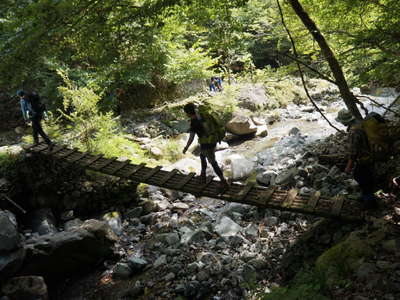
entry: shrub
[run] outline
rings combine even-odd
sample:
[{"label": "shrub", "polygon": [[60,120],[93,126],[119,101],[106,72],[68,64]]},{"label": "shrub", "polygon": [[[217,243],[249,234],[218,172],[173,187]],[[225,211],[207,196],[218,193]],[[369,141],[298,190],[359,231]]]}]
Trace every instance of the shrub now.
[{"label": "shrub", "polygon": [[22,156],[19,154],[14,154],[6,152],[2,152],[1,154],[0,152],[0,176],[3,177],[9,177],[7,178],[13,177],[16,173],[17,169],[16,166],[18,162],[22,160]]},{"label": "shrub", "polygon": [[59,111],[65,122],[67,122],[69,141],[71,145],[81,150],[96,153],[101,153],[108,157],[124,157],[134,162],[143,161],[144,157],[144,151],[140,149],[139,145],[126,139],[122,134],[122,130],[117,118],[114,118],[112,112],[101,112],[98,106],[101,96],[101,91],[98,95],[95,91],[98,87],[78,87],[61,71],[58,72],[63,78],[66,86],[59,88],[60,93],[63,95],[64,109]]}]

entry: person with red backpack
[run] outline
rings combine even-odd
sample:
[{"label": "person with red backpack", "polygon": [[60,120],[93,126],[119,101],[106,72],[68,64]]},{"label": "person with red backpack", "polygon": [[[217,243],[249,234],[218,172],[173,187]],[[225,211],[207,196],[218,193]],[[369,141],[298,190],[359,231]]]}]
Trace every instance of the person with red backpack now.
[{"label": "person with red backpack", "polygon": [[217,142],[221,141],[222,134],[218,132],[216,121],[210,114],[200,113],[198,108],[192,103],[188,103],[183,108],[184,111],[190,119],[190,127],[189,131],[190,135],[187,143],[183,150],[183,154],[185,154],[192,143],[196,134],[197,134],[200,146],[201,173],[200,175],[203,182],[206,183],[206,177],[207,159],[221,181],[221,188],[225,189],[229,188],[229,184],[224,177],[223,173],[215,158],[215,151]]},{"label": "person with red backpack", "polygon": [[21,109],[23,117],[25,121],[32,121],[32,132],[34,144],[35,145],[39,144],[39,134],[48,145],[50,150],[53,150],[54,145],[47,135],[44,131],[41,125],[41,121],[45,112],[45,106],[41,103],[39,95],[35,92],[29,93],[20,90],[16,93],[20,98]]}]

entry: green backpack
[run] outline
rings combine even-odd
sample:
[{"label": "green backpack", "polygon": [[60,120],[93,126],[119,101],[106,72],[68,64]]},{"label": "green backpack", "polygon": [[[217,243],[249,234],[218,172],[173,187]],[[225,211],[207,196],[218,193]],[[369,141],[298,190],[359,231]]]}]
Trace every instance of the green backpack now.
[{"label": "green backpack", "polygon": [[211,108],[205,105],[201,105],[197,108],[205,133],[203,137],[199,138],[199,144],[209,144],[220,143],[224,139],[226,132],[225,126],[222,121],[216,113],[211,110]]}]

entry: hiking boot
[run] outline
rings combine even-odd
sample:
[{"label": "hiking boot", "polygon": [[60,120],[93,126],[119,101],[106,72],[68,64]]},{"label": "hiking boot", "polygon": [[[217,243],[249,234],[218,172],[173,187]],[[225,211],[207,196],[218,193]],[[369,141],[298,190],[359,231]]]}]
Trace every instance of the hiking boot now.
[{"label": "hiking boot", "polygon": [[224,192],[230,188],[230,184],[226,181],[221,181],[218,185],[218,189],[222,192],[220,193]]},{"label": "hiking boot", "polygon": [[207,179],[206,174],[202,174],[199,176],[201,184],[205,184],[207,181]]},{"label": "hiking boot", "polygon": [[51,152],[54,148],[54,143],[50,142],[48,145],[48,150]]}]

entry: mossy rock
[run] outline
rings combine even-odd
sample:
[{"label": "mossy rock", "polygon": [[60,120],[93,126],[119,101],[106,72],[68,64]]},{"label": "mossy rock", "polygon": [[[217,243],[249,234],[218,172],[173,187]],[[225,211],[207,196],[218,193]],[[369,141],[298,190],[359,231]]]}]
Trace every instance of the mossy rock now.
[{"label": "mossy rock", "polygon": [[374,246],[379,244],[385,239],[387,235],[385,229],[381,229],[383,230],[378,230],[371,232],[368,236],[368,240],[369,244]]},{"label": "mossy rock", "polygon": [[319,256],[316,262],[317,270],[324,273],[328,279],[327,285],[331,285],[340,280],[345,278],[350,274],[356,271],[365,259],[373,255],[374,252],[367,239],[364,239],[362,231],[356,231],[351,233],[347,239],[340,243],[332,247]]}]

